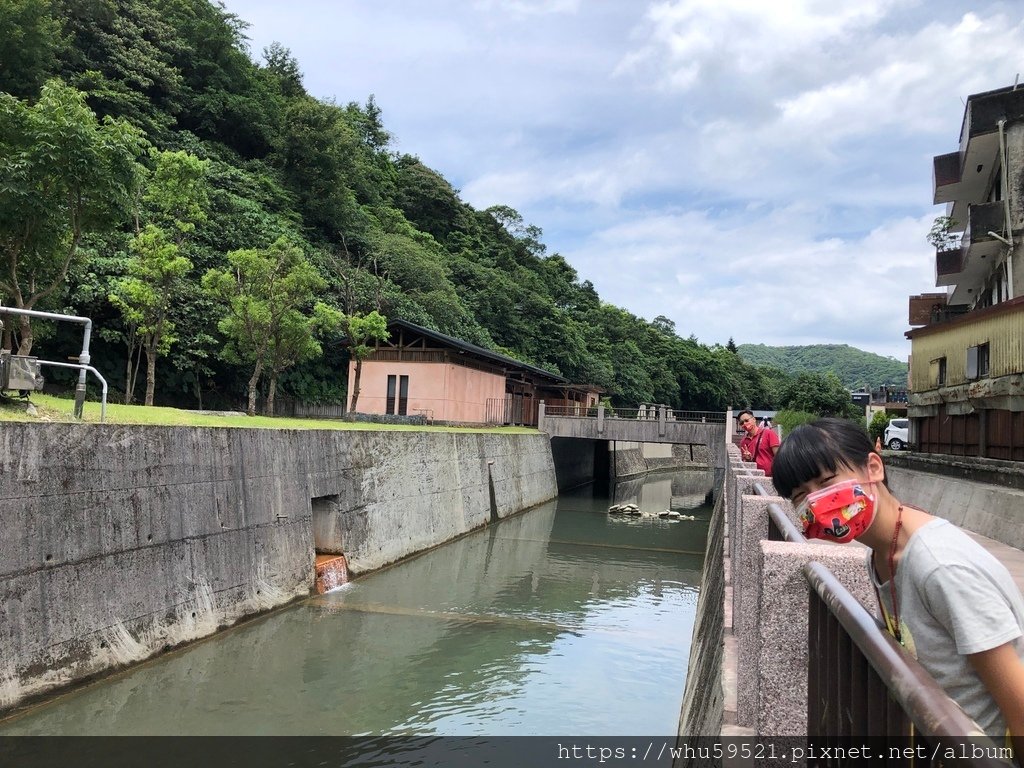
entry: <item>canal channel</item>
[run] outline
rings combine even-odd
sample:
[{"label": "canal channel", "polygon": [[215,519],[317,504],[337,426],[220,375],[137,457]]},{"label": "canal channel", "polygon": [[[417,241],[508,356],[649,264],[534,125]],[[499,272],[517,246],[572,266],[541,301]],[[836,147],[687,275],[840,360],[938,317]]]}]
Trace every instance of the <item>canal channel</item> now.
[{"label": "canal channel", "polygon": [[[562,494],[556,501],[498,522],[424,554],[365,576],[324,595],[310,598],[18,712],[0,722],[0,735],[354,735],[433,734],[446,736],[591,734],[596,735],[674,734],[677,730],[711,508],[702,501],[712,482],[705,470],[656,474],[616,485],[610,499],[587,487]],[[606,513],[611,503],[636,502],[646,515],[632,518]],[[682,512],[682,521],[656,517],[670,506]]]}]

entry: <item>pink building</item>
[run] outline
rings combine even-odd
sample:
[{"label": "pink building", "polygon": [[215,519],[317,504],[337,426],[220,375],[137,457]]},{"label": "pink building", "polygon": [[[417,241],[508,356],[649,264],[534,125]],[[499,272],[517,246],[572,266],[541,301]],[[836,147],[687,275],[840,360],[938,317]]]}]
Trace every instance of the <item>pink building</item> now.
[{"label": "pink building", "polygon": [[[563,377],[446,335],[402,320],[389,323],[390,339],[385,343],[378,344],[373,354],[363,362],[356,410],[363,414],[424,415],[431,421],[479,424],[537,424],[537,404],[542,400],[553,405],[579,404],[581,408],[596,406],[600,390],[596,387],[571,384]],[[355,378],[355,361],[349,365],[348,400],[351,404]]]}]

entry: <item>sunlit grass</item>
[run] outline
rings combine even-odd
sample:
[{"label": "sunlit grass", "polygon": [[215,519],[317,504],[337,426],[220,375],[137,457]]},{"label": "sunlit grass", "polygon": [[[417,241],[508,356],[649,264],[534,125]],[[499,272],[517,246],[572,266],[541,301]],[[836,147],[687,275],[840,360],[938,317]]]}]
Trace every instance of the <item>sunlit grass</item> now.
[{"label": "sunlit grass", "polygon": [[[105,423],[147,425],[286,429],[379,430],[460,432],[534,433],[535,429],[524,427],[465,427],[398,425],[347,422],[331,419],[313,419],[201,413],[174,408],[116,404],[107,402]],[[23,399],[11,397],[0,397],[0,421],[57,422],[74,422],[73,412],[74,400],[34,392],[29,400],[37,414],[30,415]],[[83,421],[94,424],[100,421],[101,403],[90,401],[85,404]]]}]

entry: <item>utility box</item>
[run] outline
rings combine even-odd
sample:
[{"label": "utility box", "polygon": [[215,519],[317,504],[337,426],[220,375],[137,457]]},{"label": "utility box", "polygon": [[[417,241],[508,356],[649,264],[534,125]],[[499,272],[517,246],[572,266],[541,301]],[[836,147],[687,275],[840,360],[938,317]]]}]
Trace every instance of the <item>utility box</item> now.
[{"label": "utility box", "polygon": [[0,390],[7,390],[30,391],[42,390],[44,382],[38,358],[26,356],[13,355],[8,352],[0,351]]}]

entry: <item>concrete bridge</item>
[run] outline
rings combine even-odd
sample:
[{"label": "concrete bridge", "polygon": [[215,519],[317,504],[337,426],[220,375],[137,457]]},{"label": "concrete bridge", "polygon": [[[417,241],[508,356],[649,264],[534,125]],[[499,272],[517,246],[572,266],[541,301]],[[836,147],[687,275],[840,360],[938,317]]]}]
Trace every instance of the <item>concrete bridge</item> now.
[{"label": "concrete bridge", "polygon": [[538,429],[554,437],[644,443],[700,444],[715,448],[725,445],[727,425],[731,420],[727,412],[675,411],[664,405],[644,406],[628,409],[608,409],[603,406],[588,409],[569,406],[547,407],[541,401],[538,414]]}]

